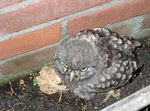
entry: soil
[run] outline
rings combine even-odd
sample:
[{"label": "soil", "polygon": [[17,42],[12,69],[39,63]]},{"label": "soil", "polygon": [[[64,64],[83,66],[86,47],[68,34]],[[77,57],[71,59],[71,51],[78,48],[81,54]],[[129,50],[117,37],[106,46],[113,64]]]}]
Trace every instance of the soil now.
[{"label": "soil", "polygon": [[[135,79],[128,84],[123,87],[122,86],[118,92],[118,96],[120,96],[120,99],[116,99],[112,97],[111,96],[107,102],[103,102],[103,101],[106,96],[106,94],[97,94],[97,96],[93,99],[89,101],[84,101],[84,100],[74,96],[70,91],[63,92],[62,96],[61,98],[61,93],[58,92],[58,93],[50,95],[45,94],[41,92],[38,85],[34,85],[33,80],[34,76],[38,76],[38,72],[35,72],[31,74],[27,74],[27,76],[14,81],[9,81],[9,83],[1,85],[0,88],[0,111],[98,111],[123,98],[149,85],[150,85],[150,47],[149,42],[147,38],[143,39],[145,40],[140,40],[144,45],[136,50],[140,63],[144,65],[143,66],[140,71],[140,72]],[[144,109],[141,109],[141,111],[147,110],[149,108],[148,107]]]}]

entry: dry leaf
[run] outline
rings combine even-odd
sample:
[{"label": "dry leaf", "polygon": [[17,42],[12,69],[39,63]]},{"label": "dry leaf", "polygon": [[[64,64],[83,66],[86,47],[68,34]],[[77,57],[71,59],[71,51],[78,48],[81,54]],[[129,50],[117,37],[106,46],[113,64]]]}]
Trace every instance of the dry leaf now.
[{"label": "dry leaf", "polygon": [[49,94],[53,94],[59,91],[63,91],[68,89],[66,87],[65,85],[61,85],[61,79],[57,75],[54,70],[52,66],[44,66],[39,73],[40,73],[40,76],[37,77],[37,81],[41,91],[44,93]]}]

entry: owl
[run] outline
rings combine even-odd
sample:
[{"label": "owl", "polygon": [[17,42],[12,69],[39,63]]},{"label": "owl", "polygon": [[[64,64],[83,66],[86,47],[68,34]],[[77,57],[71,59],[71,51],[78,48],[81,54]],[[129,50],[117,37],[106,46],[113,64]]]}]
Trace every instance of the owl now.
[{"label": "owl", "polygon": [[54,61],[54,68],[59,77],[60,77],[65,85],[77,96],[78,96],[83,99],[88,100],[92,99],[96,94],[97,93],[102,92],[106,92],[115,89],[124,85],[133,77],[134,73],[138,68],[138,62],[134,53],[135,48],[139,47],[142,44],[138,41],[133,39],[133,38],[126,36],[121,36],[118,34],[106,28],[94,28],[87,30],[81,31],[78,33],[74,35],[63,40],[56,49],[54,55],[53,59]]}]

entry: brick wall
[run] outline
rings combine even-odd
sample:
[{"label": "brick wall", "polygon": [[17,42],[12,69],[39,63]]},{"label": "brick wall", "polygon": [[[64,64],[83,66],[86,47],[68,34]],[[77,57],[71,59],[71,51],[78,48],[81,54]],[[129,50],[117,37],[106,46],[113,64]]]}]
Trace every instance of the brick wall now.
[{"label": "brick wall", "polygon": [[108,27],[117,32],[121,35],[125,35],[132,36],[136,38],[144,37],[150,35],[150,0],[60,0],[10,0],[1,0],[0,3],[0,83],[7,81],[10,79],[26,74],[31,71],[38,70],[42,66],[46,64],[50,64],[52,62],[52,58],[53,52],[55,48],[64,37],[70,36],[76,33],[81,30],[96,27]]}]

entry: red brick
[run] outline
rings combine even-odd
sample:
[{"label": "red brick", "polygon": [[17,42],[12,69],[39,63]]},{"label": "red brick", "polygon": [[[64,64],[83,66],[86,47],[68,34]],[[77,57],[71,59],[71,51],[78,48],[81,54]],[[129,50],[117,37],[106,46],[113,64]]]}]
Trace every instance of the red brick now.
[{"label": "red brick", "polygon": [[23,35],[19,35],[19,36],[11,38],[7,40],[0,42],[0,59],[8,58],[9,57],[23,53],[25,53],[25,52],[40,48],[41,47],[58,42],[60,39],[60,24],[54,24],[54,25],[41,29],[31,32],[27,33]]},{"label": "red brick", "polygon": [[27,55],[25,55],[21,57],[15,58],[17,59],[10,60],[1,64],[0,65],[0,72],[4,75],[8,75],[13,74],[24,71],[25,70],[31,69],[38,66],[46,64],[51,62],[53,58],[53,52],[56,46],[55,46],[41,50],[37,52],[32,53]]},{"label": "red brick", "polygon": [[0,29],[0,35],[6,34],[9,33],[18,31],[22,29],[30,27],[34,25],[40,24],[48,21],[65,15],[72,13],[89,8],[103,3],[106,2],[111,1],[109,0],[89,0],[91,1],[85,0],[84,1],[78,0],[42,0],[41,1],[23,8],[19,10],[0,15],[0,24],[1,22]]},{"label": "red brick", "polygon": [[111,6],[100,10],[83,15],[70,19],[69,22],[68,26],[69,28],[69,35],[72,35],[82,30],[95,27],[104,27],[105,25],[114,23],[122,21],[135,16],[146,13],[150,12],[150,1],[148,0],[128,0],[128,1]]},{"label": "red brick", "polygon": [[23,0],[0,0],[0,8],[1,8],[14,4],[18,2],[21,2]]}]

